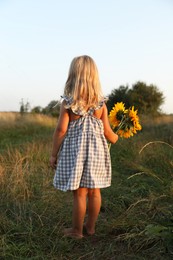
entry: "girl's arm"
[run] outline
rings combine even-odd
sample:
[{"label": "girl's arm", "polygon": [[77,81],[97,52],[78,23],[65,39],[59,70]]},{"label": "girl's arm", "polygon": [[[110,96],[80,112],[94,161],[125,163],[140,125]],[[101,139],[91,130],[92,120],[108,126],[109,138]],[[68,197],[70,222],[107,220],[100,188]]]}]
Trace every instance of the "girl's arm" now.
[{"label": "girl's arm", "polygon": [[104,134],[107,140],[114,144],[118,139],[118,135],[114,133],[110,126],[110,124],[108,118],[108,113],[106,105],[104,103],[103,107],[103,111],[100,119],[102,120],[104,127]]},{"label": "girl's arm", "polygon": [[65,109],[64,104],[65,106],[65,101],[63,101],[60,109],[60,113],[57,125],[53,135],[53,144],[51,156],[49,162],[50,160],[50,165],[53,169],[54,168],[56,167],[57,155],[59,151],[61,145],[63,141],[67,131],[69,122],[69,114],[67,109]]}]

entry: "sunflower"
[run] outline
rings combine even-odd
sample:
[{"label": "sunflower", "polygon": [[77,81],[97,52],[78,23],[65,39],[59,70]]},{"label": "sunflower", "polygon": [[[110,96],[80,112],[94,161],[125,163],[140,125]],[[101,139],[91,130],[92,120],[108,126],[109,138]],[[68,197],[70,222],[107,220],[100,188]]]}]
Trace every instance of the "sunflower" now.
[{"label": "sunflower", "polygon": [[113,129],[117,127],[123,119],[125,117],[125,113],[128,111],[125,109],[125,107],[124,103],[120,102],[117,102],[112,109],[109,114],[109,121]]},{"label": "sunflower", "polygon": [[110,110],[109,119],[110,123],[115,132],[121,137],[128,138],[132,136],[137,133],[137,131],[141,130],[142,128],[139,122],[139,118],[137,114],[137,110],[134,110],[134,106],[132,106],[132,108],[127,109],[126,110],[124,105],[121,101],[121,103],[116,103],[111,111]]}]

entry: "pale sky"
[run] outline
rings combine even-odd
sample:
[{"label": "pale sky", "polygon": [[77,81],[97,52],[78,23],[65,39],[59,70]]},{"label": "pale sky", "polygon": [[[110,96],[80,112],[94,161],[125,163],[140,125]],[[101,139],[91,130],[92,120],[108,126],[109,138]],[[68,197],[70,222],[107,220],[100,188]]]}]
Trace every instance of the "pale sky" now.
[{"label": "pale sky", "polygon": [[103,91],[105,95],[109,95],[113,89],[126,84],[130,86],[140,80],[148,84],[154,84],[162,91],[165,97],[165,102],[162,108],[163,112],[169,113],[173,113],[173,0],[69,0],[0,0],[0,111],[19,111],[21,99],[31,104],[31,107],[38,106],[45,107],[51,100],[59,100],[63,92],[64,85],[66,80],[71,60],[76,56],[86,54],[92,57],[95,61],[98,67]]}]

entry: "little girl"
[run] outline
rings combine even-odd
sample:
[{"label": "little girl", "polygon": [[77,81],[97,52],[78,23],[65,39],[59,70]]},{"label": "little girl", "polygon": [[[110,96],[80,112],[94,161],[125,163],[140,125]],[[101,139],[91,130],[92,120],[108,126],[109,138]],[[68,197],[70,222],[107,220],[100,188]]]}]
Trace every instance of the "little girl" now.
[{"label": "little girl", "polygon": [[[82,238],[84,232],[92,236],[95,232],[95,224],[99,214],[101,203],[101,199],[100,188],[104,188],[111,185],[111,165],[110,156],[106,139],[113,144],[118,140],[118,136],[112,130],[109,124],[108,117],[107,108],[105,104],[105,100],[101,92],[101,88],[97,69],[96,65],[92,58],[88,56],[80,56],[73,59],[70,68],[64,91],[63,101],[61,105],[60,114],[57,126],[54,133],[52,153],[50,159],[50,164],[52,168],[56,169],[54,179],[54,187],[63,191],[73,191],[73,206],[72,227],[64,230],[64,235],[69,237]],[[84,220],[86,212],[86,200],[87,202],[88,215],[85,225]]]}]

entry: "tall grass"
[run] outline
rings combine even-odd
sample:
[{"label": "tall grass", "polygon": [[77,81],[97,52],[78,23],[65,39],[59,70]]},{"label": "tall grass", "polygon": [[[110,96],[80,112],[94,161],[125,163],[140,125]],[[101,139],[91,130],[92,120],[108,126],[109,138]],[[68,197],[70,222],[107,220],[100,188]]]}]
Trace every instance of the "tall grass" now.
[{"label": "tall grass", "polygon": [[111,151],[113,174],[111,187],[102,190],[102,206],[97,225],[97,232],[96,236],[77,241],[63,237],[62,231],[64,227],[71,225],[72,202],[72,196],[70,192],[64,193],[54,189],[52,183],[54,173],[50,168],[48,162],[51,147],[52,135],[56,122],[51,118],[29,115],[25,117],[15,114],[13,118],[11,114],[6,114],[5,120],[1,120],[0,134],[1,138],[0,158],[1,210],[0,222],[1,232],[1,259],[106,259],[173,259],[173,148],[172,133],[173,125],[172,121],[165,123],[162,118],[153,125],[145,120],[143,124],[143,131],[129,140],[119,140],[117,144],[111,147]]},{"label": "tall grass", "polygon": [[45,137],[51,137],[51,133],[53,128],[54,128],[56,121],[56,119],[45,115],[35,114],[31,114],[27,113],[22,115],[20,113],[16,113],[0,112],[0,151],[3,151],[10,148],[11,147],[15,147],[19,148],[19,146],[26,145],[27,142],[33,142],[39,138],[39,140],[41,139],[45,139]]},{"label": "tall grass", "polygon": [[0,127],[8,128],[11,127],[23,127],[27,124],[34,125],[42,125],[46,127],[53,126],[55,122],[55,119],[49,116],[41,114],[34,114],[26,113],[22,114],[15,112],[0,112]]}]

